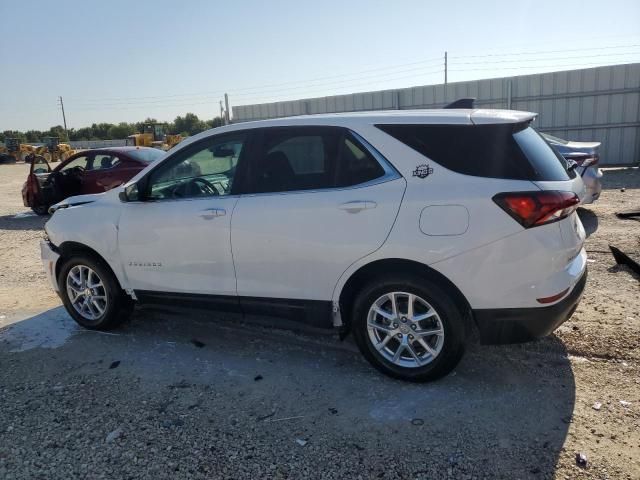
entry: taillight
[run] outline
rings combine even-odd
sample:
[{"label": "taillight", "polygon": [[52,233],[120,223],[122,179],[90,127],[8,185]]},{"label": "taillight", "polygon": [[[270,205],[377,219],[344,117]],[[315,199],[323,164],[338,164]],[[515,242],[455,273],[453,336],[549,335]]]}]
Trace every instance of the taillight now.
[{"label": "taillight", "polygon": [[574,192],[558,191],[528,191],[526,192],[518,192],[502,193],[498,194],[493,197],[494,202],[513,218],[520,223],[523,227],[528,228],[554,222],[566,217],[576,210],[580,198]]}]

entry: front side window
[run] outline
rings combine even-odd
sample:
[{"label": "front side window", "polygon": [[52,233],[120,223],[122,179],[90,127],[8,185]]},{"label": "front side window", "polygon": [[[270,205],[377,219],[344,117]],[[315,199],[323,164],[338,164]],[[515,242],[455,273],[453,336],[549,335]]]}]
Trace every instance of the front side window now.
[{"label": "front side window", "polygon": [[378,162],[347,130],[331,127],[290,127],[288,128],[264,129],[262,143],[253,159],[250,176],[252,184],[251,193],[261,193],[310,190],[353,186],[384,176],[385,171]]},{"label": "front side window", "polygon": [[64,171],[69,170],[78,167],[83,170],[87,170],[89,165],[89,157],[85,156],[79,156],[68,163],[59,170]]},{"label": "front side window", "polygon": [[213,139],[208,142],[201,143],[196,147],[188,150],[184,153],[180,152],[175,159],[169,160],[154,170],[150,175],[147,187],[147,198],[153,200],[174,199],[219,196],[229,195],[234,181],[237,164],[245,143],[245,135]]},{"label": "front side window", "polygon": [[94,156],[93,165],[93,170],[100,170],[109,169],[115,166],[120,163],[120,159],[116,155],[108,154],[98,154]]}]

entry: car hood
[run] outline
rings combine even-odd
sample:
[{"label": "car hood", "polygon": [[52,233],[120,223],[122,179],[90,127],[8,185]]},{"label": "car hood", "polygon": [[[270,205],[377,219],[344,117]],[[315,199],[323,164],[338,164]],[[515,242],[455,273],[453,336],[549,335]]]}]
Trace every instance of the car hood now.
[{"label": "car hood", "polygon": [[79,206],[93,203],[99,201],[110,199],[117,196],[120,190],[116,188],[106,192],[94,194],[79,195],[66,198],[66,199],[54,205],[49,208],[49,213],[52,214],[59,209]]}]

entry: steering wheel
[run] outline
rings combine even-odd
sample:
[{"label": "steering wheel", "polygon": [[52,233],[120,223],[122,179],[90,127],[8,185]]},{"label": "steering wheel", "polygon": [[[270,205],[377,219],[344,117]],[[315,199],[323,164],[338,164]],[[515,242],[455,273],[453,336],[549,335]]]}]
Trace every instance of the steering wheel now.
[{"label": "steering wheel", "polygon": [[195,177],[190,180],[189,185],[189,189],[193,185],[197,185],[197,187],[203,194],[215,196],[219,195],[217,190],[212,183],[205,179],[201,177]]}]

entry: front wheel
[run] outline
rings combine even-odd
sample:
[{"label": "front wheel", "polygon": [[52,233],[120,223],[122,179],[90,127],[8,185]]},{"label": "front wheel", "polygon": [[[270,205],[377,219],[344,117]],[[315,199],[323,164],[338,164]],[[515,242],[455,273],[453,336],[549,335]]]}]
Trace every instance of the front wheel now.
[{"label": "front wheel", "polygon": [[60,294],[66,309],[78,324],[86,328],[98,330],[108,330],[114,328],[127,319],[130,315],[133,305],[131,300],[122,290],[115,277],[108,267],[101,261],[89,255],[78,255],[69,259],[62,265],[58,279]]},{"label": "front wheel", "polygon": [[376,368],[387,375],[409,381],[420,382],[435,380],[449,373],[458,363],[464,351],[466,332],[463,315],[447,291],[428,279],[416,277],[408,278],[397,277],[377,281],[363,288],[357,296],[353,306],[352,328],[357,345],[364,356]]},{"label": "front wheel", "polygon": [[48,213],[49,206],[43,205],[38,205],[40,206],[36,206],[32,207],[32,211],[38,215],[41,216],[47,215]]}]

